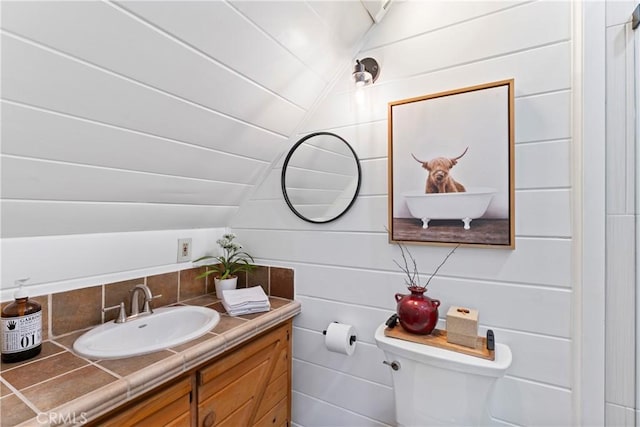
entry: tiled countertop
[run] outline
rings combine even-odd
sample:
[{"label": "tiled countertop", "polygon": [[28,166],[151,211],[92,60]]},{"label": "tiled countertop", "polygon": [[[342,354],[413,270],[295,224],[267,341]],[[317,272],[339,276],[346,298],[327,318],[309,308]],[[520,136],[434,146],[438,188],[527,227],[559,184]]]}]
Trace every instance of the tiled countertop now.
[{"label": "tiled countertop", "polygon": [[81,424],[87,419],[91,420],[194,368],[209,359],[300,313],[300,303],[270,296],[271,310],[267,312],[235,317],[228,316],[219,300],[213,296],[205,295],[182,304],[207,306],[216,310],[222,315],[219,324],[204,336],[179,346],[145,355],[112,360],[92,360],[78,356],[72,351],[73,342],[86,331],[80,331],[43,342],[42,353],[36,357],[20,363],[2,363],[0,380],[1,426],[41,426],[63,421],[63,424]]}]

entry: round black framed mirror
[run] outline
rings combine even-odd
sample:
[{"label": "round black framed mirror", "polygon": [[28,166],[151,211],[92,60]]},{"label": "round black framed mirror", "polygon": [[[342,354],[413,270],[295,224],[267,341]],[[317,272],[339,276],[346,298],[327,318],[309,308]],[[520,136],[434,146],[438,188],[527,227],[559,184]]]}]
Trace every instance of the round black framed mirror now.
[{"label": "round black framed mirror", "polygon": [[296,142],[287,155],[282,168],[281,185],[284,198],[288,206],[299,218],[312,223],[326,223],[335,220],[346,213],[355,201],[360,189],[361,177],[361,169],[359,160],[354,150],[348,142],[339,136],[328,132],[317,132],[307,135]]}]

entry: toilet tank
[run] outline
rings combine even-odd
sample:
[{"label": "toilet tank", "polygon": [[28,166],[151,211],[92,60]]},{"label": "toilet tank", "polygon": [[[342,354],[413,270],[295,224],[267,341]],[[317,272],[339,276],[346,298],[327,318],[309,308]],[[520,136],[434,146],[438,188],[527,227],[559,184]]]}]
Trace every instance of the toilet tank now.
[{"label": "toilet tank", "polygon": [[376,329],[375,337],[378,347],[383,350],[388,362],[398,362],[399,369],[392,372],[396,409],[396,420],[399,426],[413,426],[462,425],[467,426],[484,425],[489,422],[488,404],[492,389],[497,379],[502,377],[511,363],[512,357],[509,347],[503,344],[496,344],[495,360],[491,361],[443,349],[384,336],[385,324]]}]

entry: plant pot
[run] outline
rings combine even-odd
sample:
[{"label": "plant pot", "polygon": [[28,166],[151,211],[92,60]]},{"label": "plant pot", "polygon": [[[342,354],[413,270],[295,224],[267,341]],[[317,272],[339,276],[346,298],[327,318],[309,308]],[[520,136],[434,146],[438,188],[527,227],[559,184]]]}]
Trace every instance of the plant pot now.
[{"label": "plant pot", "polygon": [[216,276],[214,279],[216,294],[217,297],[219,298],[223,297],[221,291],[224,290],[236,289],[237,285],[237,276],[233,276],[226,279],[220,279]]},{"label": "plant pot", "polygon": [[397,312],[400,324],[408,332],[416,334],[427,335],[431,333],[435,327],[438,320],[438,308],[441,301],[424,296],[427,288],[423,287],[414,286],[408,288],[411,293],[411,295],[395,294],[395,298],[397,302]]}]

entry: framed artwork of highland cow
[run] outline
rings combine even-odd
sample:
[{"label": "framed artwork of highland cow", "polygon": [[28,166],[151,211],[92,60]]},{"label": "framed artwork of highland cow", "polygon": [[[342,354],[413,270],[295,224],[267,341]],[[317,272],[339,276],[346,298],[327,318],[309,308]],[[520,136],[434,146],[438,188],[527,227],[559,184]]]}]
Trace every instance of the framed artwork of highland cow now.
[{"label": "framed artwork of highland cow", "polygon": [[425,244],[475,246],[515,249],[514,181],[514,80],[510,79],[392,102],[388,106],[388,144],[389,242]]}]

